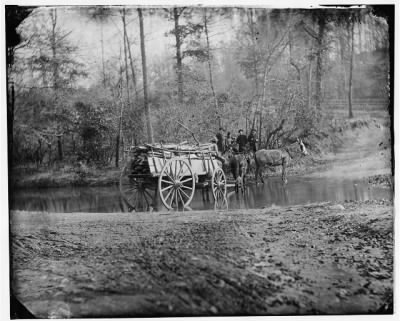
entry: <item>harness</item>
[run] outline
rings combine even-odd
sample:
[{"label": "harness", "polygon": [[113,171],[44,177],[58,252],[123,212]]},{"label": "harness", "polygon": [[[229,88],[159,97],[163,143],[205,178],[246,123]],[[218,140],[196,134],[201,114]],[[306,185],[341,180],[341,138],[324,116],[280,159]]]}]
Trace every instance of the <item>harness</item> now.
[{"label": "harness", "polygon": [[281,148],[286,151],[291,159],[293,159],[293,157],[290,151],[289,150],[288,146],[283,147],[285,148]]},{"label": "harness", "polygon": [[284,150],[289,154],[290,158],[294,159],[293,158],[293,154],[294,153],[290,152],[289,147],[295,145],[299,143],[297,142],[295,142],[282,148],[280,149]]}]

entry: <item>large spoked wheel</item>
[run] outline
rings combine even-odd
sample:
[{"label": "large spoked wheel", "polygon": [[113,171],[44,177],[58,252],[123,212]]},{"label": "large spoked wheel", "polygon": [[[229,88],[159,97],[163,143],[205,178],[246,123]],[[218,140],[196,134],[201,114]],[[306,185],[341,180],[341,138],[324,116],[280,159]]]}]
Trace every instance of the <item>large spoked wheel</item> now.
[{"label": "large spoked wheel", "polygon": [[216,208],[222,208],[227,207],[227,199],[226,195],[227,191],[226,181],[226,177],[223,170],[219,167],[217,167],[213,173],[212,177],[211,182],[212,191]]},{"label": "large spoked wheel", "polygon": [[124,167],[121,173],[120,180],[120,192],[124,200],[132,210],[139,211],[145,211],[149,210],[153,205],[155,191],[156,185],[152,182],[145,178],[136,177],[132,171],[132,165],[129,161]]},{"label": "large spoked wheel", "polygon": [[187,208],[191,202],[194,195],[195,187],[195,177],[191,167],[185,159],[179,158],[172,158],[165,164],[160,174],[159,181],[159,191],[161,199],[165,207],[169,209]]}]

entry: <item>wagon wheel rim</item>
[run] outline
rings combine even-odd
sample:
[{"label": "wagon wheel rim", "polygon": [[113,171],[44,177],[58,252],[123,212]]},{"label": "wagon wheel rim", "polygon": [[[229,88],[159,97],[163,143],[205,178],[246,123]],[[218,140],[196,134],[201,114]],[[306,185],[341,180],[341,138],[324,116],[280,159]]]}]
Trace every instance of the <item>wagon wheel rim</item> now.
[{"label": "wagon wheel rim", "polygon": [[224,171],[219,167],[217,167],[213,173],[211,183],[212,191],[214,199],[215,202],[219,202],[224,200],[225,199],[226,199],[227,188],[226,183],[226,177]]},{"label": "wagon wheel rim", "polygon": [[124,166],[124,167],[121,173],[119,186],[121,195],[125,202],[132,208],[136,211],[141,211],[148,210],[152,207],[154,199],[153,195],[150,191],[155,189],[152,185],[143,178],[139,178],[135,176],[131,169],[131,161]]},{"label": "wagon wheel rim", "polygon": [[192,169],[188,162],[184,159],[178,158],[174,158],[167,161],[161,171],[159,179],[159,191],[162,202],[167,209],[171,210],[181,208],[179,207],[187,208],[191,202],[194,195],[195,187],[195,177]]},{"label": "wagon wheel rim", "polygon": [[228,209],[228,201],[226,196],[225,196],[216,200],[215,199],[214,206],[214,210],[217,210]]}]

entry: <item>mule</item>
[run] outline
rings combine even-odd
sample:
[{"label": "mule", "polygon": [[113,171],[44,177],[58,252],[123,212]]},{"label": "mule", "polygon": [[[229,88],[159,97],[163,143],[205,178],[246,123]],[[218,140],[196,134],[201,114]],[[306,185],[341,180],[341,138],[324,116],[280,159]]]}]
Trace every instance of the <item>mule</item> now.
[{"label": "mule", "polygon": [[261,182],[264,183],[262,175],[262,170],[267,167],[271,167],[282,166],[282,180],[284,184],[287,184],[286,168],[290,160],[295,154],[308,155],[308,152],[301,139],[298,139],[293,143],[280,149],[274,149],[270,150],[262,149],[258,150],[254,155],[255,165],[256,165],[255,176],[256,185],[257,183],[258,176],[260,176]]},{"label": "mule", "polygon": [[234,178],[235,182],[235,190],[238,194],[240,188],[243,194],[244,192],[245,177],[247,172],[247,167],[249,159],[247,154],[235,154],[231,148],[225,153],[224,157],[225,159],[224,168],[226,172],[231,172]]}]

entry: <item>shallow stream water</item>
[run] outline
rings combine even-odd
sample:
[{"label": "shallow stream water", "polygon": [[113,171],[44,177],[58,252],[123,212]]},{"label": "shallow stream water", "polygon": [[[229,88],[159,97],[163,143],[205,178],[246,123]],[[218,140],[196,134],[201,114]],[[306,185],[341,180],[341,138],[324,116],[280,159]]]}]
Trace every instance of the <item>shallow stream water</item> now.
[{"label": "shallow stream water", "polygon": [[[228,189],[228,203],[230,209],[260,208],[274,206],[297,205],[324,201],[341,202],[348,200],[356,200],[361,201],[377,199],[392,199],[393,193],[389,187],[375,186],[369,185],[365,181],[322,178],[289,177],[289,183],[284,187],[278,177],[266,179],[265,184],[248,184],[244,194],[236,194],[232,189]],[[16,210],[58,212],[114,212],[129,211],[120,194],[117,186],[109,186],[107,187],[76,187],[29,189],[14,190],[10,196],[10,210]],[[201,190],[197,190],[190,206],[193,210],[214,209],[213,196],[203,197]],[[156,210],[166,210],[158,200]]]}]

